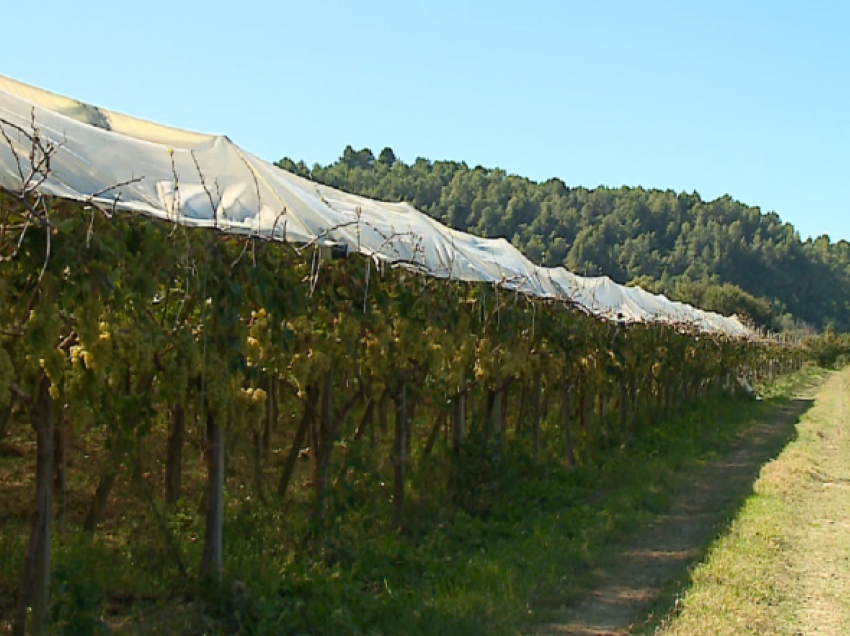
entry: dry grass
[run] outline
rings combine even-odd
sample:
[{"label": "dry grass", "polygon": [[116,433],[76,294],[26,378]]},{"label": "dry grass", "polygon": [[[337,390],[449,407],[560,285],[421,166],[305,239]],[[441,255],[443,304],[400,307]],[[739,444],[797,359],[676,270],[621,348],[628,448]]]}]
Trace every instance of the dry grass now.
[{"label": "dry grass", "polygon": [[777,459],[765,466],[751,496],[727,533],[715,543],[706,561],[693,572],[690,585],[673,612],[656,631],[657,636],[712,636],[752,634],[788,635],[817,634],[844,636],[850,632],[850,600],[845,592],[850,588],[850,543],[847,539],[850,528],[850,420],[848,416],[849,369],[833,375],[817,394],[815,406],[798,422],[797,437]]}]

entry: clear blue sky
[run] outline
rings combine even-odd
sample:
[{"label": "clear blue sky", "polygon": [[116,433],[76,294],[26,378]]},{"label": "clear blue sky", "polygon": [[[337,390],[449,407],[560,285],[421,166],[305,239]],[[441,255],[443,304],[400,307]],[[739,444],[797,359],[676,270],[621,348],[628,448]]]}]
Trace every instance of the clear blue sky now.
[{"label": "clear blue sky", "polygon": [[557,176],[570,185],[628,185],[698,191],[706,199],[724,194],[778,213],[807,236],[828,233],[833,240],[850,239],[850,41],[850,1],[606,1],[406,1],[193,2],[150,0],[144,2],[43,0],[35,4],[9,2],[3,9],[3,56],[0,73],[102,106],[179,127],[227,134],[237,143],[266,159],[292,158],[324,163],[337,159],[346,144],[378,150],[390,145],[402,159],[454,159],[506,170],[539,180]]}]

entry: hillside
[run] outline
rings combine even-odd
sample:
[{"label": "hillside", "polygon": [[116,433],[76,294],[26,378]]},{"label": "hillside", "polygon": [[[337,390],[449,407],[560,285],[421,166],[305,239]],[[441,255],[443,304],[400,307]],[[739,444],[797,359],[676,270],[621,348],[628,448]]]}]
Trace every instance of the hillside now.
[{"label": "hillside", "polygon": [[417,160],[409,165],[397,159],[391,149],[384,149],[377,158],[368,148],[356,152],[349,145],[336,163],[311,168],[284,157],[278,165],[324,184],[378,199],[410,202],[420,210],[453,227],[483,236],[508,238],[533,261],[550,266],[563,265],[574,272],[590,275],[604,274],[621,283],[633,283],[706,308],[726,313],[747,313],[757,324],[787,328],[797,319],[819,328],[830,326],[841,331],[850,330],[850,243],[843,240],[833,244],[827,236],[803,242],[792,224],[782,222],[776,213],[767,213],[726,196],[706,202],[698,194],[633,188],[597,188],[569,187],[556,178],[540,183],[496,169],[471,168],[463,162]]}]

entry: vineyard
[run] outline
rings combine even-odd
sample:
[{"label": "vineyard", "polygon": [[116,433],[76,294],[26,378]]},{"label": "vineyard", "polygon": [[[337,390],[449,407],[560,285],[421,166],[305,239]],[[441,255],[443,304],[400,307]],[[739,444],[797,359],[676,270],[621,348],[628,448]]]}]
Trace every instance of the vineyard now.
[{"label": "vineyard", "polygon": [[[259,235],[203,229],[122,210],[118,196],[105,205],[100,192],[78,201],[43,193],[51,176],[51,150],[38,152],[38,133],[29,133],[28,176],[20,174],[20,188],[0,190],[0,438],[35,439],[35,462],[21,469],[17,486],[1,484],[0,519],[4,537],[0,586],[15,634],[45,630],[52,590],[74,595],[73,572],[52,573],[51,550],[59,533],[67,552],[74,536],[104,535],[97,569],[121,562],[130,579],[146,553],[167,581],[150,595],[188,594],[240,572],[240,555],[228,554],[227,532],[249,533],[258,522],[279,526],[279,545],[256,544],[273,561],[297,539],[305,550],[323,550],[321,560],[328,568],[345,561],[353,526],[391,542],[396,533],[423,532],[423,519],[449,509],[486,521],[505,477],[520,481],[555,463],[573,470],[640,443],[660,423],[707,396],[736,391],[741,376],[753,382],[798,368],[803,358],[799,349],[692,322],[635,320],[589,311],[570,301],[529,292],[525,284],[495,284],[434,275],[417,264],[394,268],[385,259],[341,250],[320,240],[270,241]],[[379,569],[357,574],[366,593],[383,594]],[[310,621],[293,608],[290,623],[311,632]],[[5,537],[18,536],[34,509],[27,544]],[[53,624],[73,624],[74,616],[52,612]],[[114,542],[123,523],[133,527]]]}]

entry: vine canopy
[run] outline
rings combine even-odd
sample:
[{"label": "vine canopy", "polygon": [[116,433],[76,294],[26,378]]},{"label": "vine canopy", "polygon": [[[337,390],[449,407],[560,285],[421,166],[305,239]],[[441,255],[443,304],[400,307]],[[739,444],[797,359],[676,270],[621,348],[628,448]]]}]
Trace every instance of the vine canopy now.
[{"label": "vine canopy", "polygon": [[318,245],[347,253],[358,253],[388,265],[409,268],[438,278],[487,283],[539,297],[567,302],[599,318],[621,322],[647,322],[683,325],[705,332],[743,338],[753,335],[738,319],[698,309],[636,287],[623,287],[607,277],[581,277],[562,268],[538,267],[504,239],[483,239],[445,226],[406,203],[381,202],[354,195],[301,178],[249,154],[225,136],[201,134],[163,126],[99,108],[29,86],[0,76],[0,187],[13,192],[55,196],[110,210],[130,211],[188,226],[218,229],[223,232],[291,243],[296,246]]}]

